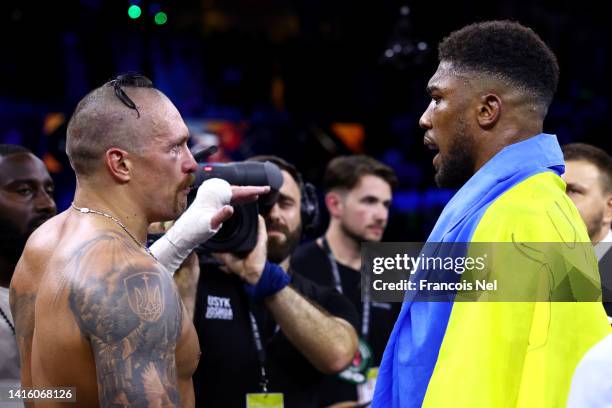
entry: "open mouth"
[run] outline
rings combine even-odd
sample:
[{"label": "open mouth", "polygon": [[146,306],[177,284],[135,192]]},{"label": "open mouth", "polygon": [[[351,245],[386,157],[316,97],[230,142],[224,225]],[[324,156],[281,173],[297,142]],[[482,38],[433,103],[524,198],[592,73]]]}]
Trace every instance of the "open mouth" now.
[{"label": "open mouth", "polygon": [[424,144],[428,149],[433,151],[436,152],[436,153],[432,161],[433,166],[437,169],[439,164],[440,158],[439,148],[435,141],[430,137],[426,135],[424,138]]}]

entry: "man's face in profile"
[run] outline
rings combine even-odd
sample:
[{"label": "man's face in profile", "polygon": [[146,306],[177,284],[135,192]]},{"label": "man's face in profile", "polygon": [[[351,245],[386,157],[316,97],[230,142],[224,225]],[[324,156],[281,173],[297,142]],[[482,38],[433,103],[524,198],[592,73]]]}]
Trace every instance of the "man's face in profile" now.
[{"label": "man's face in profile", "polygon": [[3,254],[16,262],[21,255],[26,242],[31,233],[43,223],[57,213],[56,205],[53,198],[54,184],[43,162],[30,153],[15,153],[0,158],[0,247]]},{"label": "man's face in profile", "polygon": [[175,219],[187,208],[187,197],[194,180],[194,173],[197,169],[197,163],[188,148],[189,131],[179,112],[169,99],[162,95],[154,94],[140,102],[142,113],[142,123],[139,131],[146,135],[150,140],[141,154],[133,154],[133,159],[137,165],[138,171],[134,173],[134,190],[150,215],[150,222],[161,221]]},{"label": "man's face in profile", "polygon": [[286,259],[293,251],[299,243],[301,235],[301,192],[297,183],[287,171],[282,170],[283,178],[283,183],[279,191],[279,197],[277,201],[271,209],[264,217],[268,235],[268,259],[273,262],[280,263]]},{"label": "man's face in profile", "polygon": [[466,81],[456,74],[449,62],[441,62],[436,72],[429,81],[427,90],[431,97],[430,103],[420,119],[419,124],[425,131],[424,144],[429,148],[437,152],[433,160],[433,165],[436,171],[435,178],[436,183],[439,187],[452,188],[459,188],[473,175],[475,166],[474,159],[475,142],[473,136],[469,131],[467,110],[469,106],[469,99],[472,91]]}]

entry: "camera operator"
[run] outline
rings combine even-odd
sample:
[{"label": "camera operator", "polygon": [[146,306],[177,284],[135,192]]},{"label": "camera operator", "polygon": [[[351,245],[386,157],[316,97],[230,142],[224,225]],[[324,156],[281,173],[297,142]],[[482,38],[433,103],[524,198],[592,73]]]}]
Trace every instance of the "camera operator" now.
[{"label": "camera operator", "polygon": [[[317,393],[324,374],[339,372],[351,363],[357,347],[356,324],[357,314],[349,300],[331,288],[320,287],[302,277],[292,274],[288,268],[290,256],[300,239],[301,232],[315,217],[316,199],[311,186],[306,188],[295,168],[280,158],[264,156],[251,159],[260,162],[271,161],[282,170],[283,183],[279,190],[278,199],[259,221],[256,247],[243,258],[231,253],[215,254],[215,259],[201,252],[199,265],[202,272],[199,276],[194,321],[199,337],[202,354],[194,379],[197,405],[209,407],[250,406],[258,401],[277,402],[281,399],[287,407],[316,407]],[[222,265],[214,265],[211,259],[220,261]]]}]

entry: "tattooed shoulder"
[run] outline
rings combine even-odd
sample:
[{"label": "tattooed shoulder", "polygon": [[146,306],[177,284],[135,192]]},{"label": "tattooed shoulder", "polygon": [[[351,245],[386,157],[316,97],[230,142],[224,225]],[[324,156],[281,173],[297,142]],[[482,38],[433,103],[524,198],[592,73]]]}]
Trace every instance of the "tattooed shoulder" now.
[{"label": "tattooed shoulder", "polygon": [[175,357],[176,345],[181,331],[182,311],[176,290],[169,274],[151,258],[125,239],[111,235],[102,237],[77,251],[71,266],[68,299],[70,309],[84,337],[88,339],[92,347],[96,364],[100,402],[102,406],[109,406],[115,403],[141,404],[146,402],[169,406],[178,404]]}]

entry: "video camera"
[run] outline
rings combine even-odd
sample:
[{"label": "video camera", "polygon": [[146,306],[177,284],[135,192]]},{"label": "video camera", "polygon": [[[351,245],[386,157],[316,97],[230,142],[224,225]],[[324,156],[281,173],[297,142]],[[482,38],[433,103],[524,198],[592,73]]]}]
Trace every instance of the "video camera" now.
[{"label": "video camera", "polygon": [[227,181],[230,185],[247,186],[270,186],[270,193],[260,196],[256,202],[245,204],[234,205],[234,215],[224,222],[220,231],[198,248],[203,252],[228,252],[245,254],[251,251],[256,245],[258,233],[258,215],[268,213],[277,200],[283,181],[283,176],[278,166],[266,160],[266,162],[244,162],[220,163],[198,162],[198,168],[194,185],[188,197],[188,203],[191,204],[195,198],[197,188],[206,180],[213,178],[219,178]]}]

